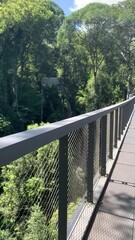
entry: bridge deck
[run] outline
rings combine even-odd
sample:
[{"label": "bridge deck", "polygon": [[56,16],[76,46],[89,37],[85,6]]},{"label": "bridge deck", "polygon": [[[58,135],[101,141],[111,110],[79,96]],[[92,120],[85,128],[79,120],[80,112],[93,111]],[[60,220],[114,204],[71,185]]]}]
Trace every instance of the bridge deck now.
[{"label": "bridge deck", "polygon": [[91,231],[89,235],[88,239],[93,240],[135,240],[135,114],[134,114],[121,149],[118,159],[110,180],[104,196],[102,200],[101,204]]}]

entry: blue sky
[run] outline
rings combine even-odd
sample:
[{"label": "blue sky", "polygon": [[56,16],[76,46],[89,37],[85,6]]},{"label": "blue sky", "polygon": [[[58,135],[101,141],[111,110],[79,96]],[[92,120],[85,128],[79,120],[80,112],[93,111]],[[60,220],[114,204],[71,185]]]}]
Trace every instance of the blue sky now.
[{"label": "blue sky", "polygon": [[69,15],[71,13],[70,8],[73,8],[73,4],[74,6],[73,2],[75,1],[71,0],[54,0],[54,2],[58,4],[64,11],[66,15]]},{"label": "blue sky", "polygon": [[117,4],[119,0],[52,0],[56,3],[64,10],[65,14],[65,15],[69,15],[72,11],[80,8],[83,7],[88,4],[92,2],[101,2],[109,4]]}]

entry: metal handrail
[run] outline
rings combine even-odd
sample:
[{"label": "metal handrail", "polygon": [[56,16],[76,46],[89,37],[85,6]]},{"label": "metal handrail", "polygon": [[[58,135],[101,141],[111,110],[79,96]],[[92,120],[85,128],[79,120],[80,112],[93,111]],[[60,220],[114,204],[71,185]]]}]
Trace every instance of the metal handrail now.
[{"label": "metal handrail", "polygon": [[77,116],[53,123],[50,124],[46,126],[42,126],[37,128],[25,131],[7,136],[0,139],[0,167],[4,166],[21,157],[43,146],[57,139],[59,139],[65,136],[69,133],[84,126],[84,125],[89,124],[94,121],[114,111],[119,108],[121,108],[130,102],[135,102],[135,97],[133,97],[121,103],[120,103],[107,107],[94,111]]},{"label": "metal handrail", "polygon": [[[73,240],[75,232],[78,228],[76,224],[82,223],[83,219],[78,214],[79,218],[75,222],[69,232],[68,225],[68,204],[72,202],[72,196],[70,199],[70,190],[74,194],[72,191],[78,191],[71,186],[77,181],[77,169],[83,173],[81,180],[83,185],[83,174],[85,177],[85,183],[78,196],[82,196],[85,204],[85,202],[89,203],[93,203],[94,195],[94,178],[98,175],[98,180],[100,176],[106,176],[108,159],[114,159],[114,148],[118,149],[120,141],[132,117],[134,110],[135,96],[121,103],[74,117],[33,129],[0,138],[0,167],[8,164],[17,159],[22,157],[31,152],[56,140],[60,140],[54,143],[57,145],[57,158],[55,155],[52,164],[54,165],[47,165],[53,168],[54,172],[50,177],[54,183],[52,191],[49,199],[51,200],[52,195],[55,203],[55,208],[51,209],[51,215],[56,208],[58,212],[58,240],[66,240],[70,236]],[[48,180],[45,174],[49,174],[50,168],[46,169],[41,165],[41,173],[43,169],[43,178],[47,185]],[[46,157],[49,161],[49,156],[46,154],[44,166],[47,164]],[[33,158],[30,157],[36,171],[36,162],[33,162]],[[85,227],[87,229],[88,222],[86,220]],[[83,232],[81,236],[85,236],[85,230]],[[53,150],[51,144],[50,145],[50,151]],[[41,158],[39,162],[43,162]],[[87,207],[84,212],[88,210]],[[85,191],[85,198],[84,196]]]}]

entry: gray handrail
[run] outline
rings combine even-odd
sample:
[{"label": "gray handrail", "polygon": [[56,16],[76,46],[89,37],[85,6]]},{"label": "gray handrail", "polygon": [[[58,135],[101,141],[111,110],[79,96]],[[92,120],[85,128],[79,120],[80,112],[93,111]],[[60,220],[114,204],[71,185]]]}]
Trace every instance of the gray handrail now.
[{"label": "gray handrail", "polygon": [[96,120],[117,109],[122,107],[128,103],[132,101],[135,101],[135,97],[133,97],[121,103],[120,103],[94,111],[70,118],[44,126],[29,130],[18,133],[4,137],[0,138],[0,167],[4,165],[6,165],[19,158],[55,140],[60,138],[77,129]]}]

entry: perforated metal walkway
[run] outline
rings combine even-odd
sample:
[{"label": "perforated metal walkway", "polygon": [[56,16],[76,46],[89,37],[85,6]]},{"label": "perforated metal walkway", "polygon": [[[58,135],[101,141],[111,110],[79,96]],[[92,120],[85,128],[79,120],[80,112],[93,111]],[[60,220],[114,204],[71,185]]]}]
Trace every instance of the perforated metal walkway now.
[{"label": "perforated metal walkway", "polygon": [[96,217],[91,231],[89,235],[88,239],[93,240],[135,240],[135,114],[134,114],[127,133],[123,144],[115,167],[110,180]]}]

